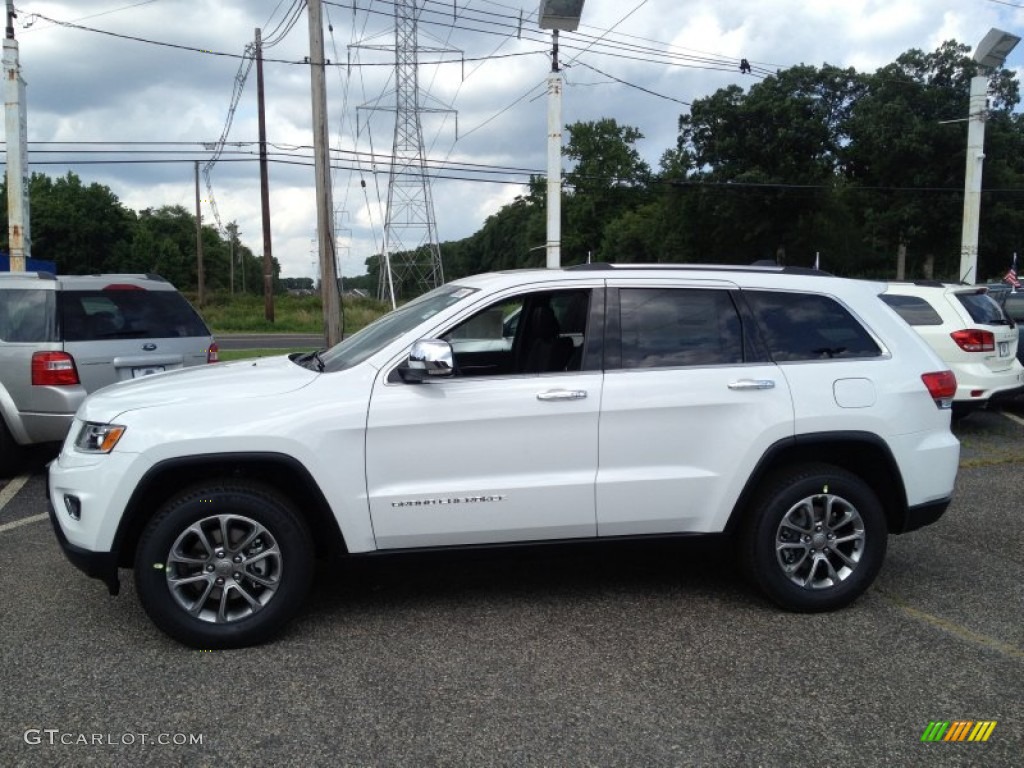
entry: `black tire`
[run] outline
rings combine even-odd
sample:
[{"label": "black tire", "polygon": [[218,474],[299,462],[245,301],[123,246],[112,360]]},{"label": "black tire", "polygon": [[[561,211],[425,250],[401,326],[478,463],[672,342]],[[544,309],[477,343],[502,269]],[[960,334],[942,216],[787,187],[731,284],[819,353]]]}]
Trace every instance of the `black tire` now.
[{"label": "black tire", "polygon": [[313,546],[308,528],[289,502],[267,487],[251,482],[233,481],[195,486],[168,501],[145,528],[136,552],[135,579],[143,609],[160,629],[184,644],[203,649],[226,649],[258,644],[280,631],[299,609],[311,583],[313,571]]},{"label": "black tire", "polygon": [[741,533],[740,544],[741,563],[748,575],[770,599],[782,607],[797,612],[831,611],[846,606],[866,591],[880,571],[887,546],[888,528],[878,497],[862,479],[847,471],[827,464],[807,464],[774,476],[766,483],[757,496]]},{"label": "black tire", "polygon": [[23,461],[23,448],[13,438],[2,416],[0,416],[0,477],[14,477],[21,469]]}]

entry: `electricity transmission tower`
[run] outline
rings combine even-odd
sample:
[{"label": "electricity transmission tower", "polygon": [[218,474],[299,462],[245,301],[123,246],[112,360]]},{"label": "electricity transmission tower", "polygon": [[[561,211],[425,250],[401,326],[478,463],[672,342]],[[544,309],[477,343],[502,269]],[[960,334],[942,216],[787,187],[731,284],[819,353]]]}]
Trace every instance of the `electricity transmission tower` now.
[{"label": "electricity transmission tower", "polygon": [[419,53],[424,52],[440,55],[463,52],[447,47],[429,47],[420,45],[418,23],[423,0],[395,0],[394,49],[381,45],[357,44],[352,47],[395,51],[394,106],[380,106],[379,102],[361,106],[356,109],[395,111],[395,119],[380,270],[379,297],[395,305],[397,297],[411,295],[440,285],[444,280],[432,195],[426,167],[421,116],[426,113],[454,113],[452,109],[442,106],[427,106],[427,102],[436,101],[419,87]]}]

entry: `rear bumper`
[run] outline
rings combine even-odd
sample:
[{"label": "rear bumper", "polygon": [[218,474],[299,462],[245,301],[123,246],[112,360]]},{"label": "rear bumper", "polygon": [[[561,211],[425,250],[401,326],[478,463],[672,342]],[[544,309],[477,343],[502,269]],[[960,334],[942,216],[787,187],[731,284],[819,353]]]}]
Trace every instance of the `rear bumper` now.
[{"label": "rear bumper", "polygon": [[1016,388],[1001,391],[994,394],[990,397],[990,402],[996,402],[1015,399],[1024,396],[1024,385]]},{"label": "rear bumper", "polygon": [[120,587],[116,554],[111,552],[96,552],[79,547],[69,542],[57,518],[57,511],[53,499],[48,496],[48,513],[58,541],[65,555],[70,562],[88,576],[102,580],[106,585],[111,595],[117,595]]},{"label": "rear bumper", "polygon": [[944,514],[951,502],[951,496],[943,499],[909,507],[904,513],[902,521],[898,522],[890,531],[890,533],[899,534],[910,532],[934,523]]},{"label": "rear bumper", "polygon": [[64,413],[20,413],[20,417],[26,439],[23,444],[34,444],[55,442],[59,443],[65,440],[74,418],[74,409]]},{"label": "rear bumper", "polygon": [[[952,367],[957,378],[958,387],[954,399],[954,404],[958,406],[974,404],[984,405],[987,401],[1010,396],[1024,391],[1024,370],[1017,361],[1013,359],[1013,366],[997,373],[989,370],[980,364]],[[976,397],[972,392],[980,392]]]}]

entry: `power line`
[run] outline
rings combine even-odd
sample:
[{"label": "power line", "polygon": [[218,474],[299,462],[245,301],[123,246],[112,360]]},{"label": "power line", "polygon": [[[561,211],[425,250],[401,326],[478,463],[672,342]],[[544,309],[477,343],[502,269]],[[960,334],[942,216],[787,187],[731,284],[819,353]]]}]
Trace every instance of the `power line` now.
[{"label": "power line", "polygon": [[[472,164],[451,163],[434,177],[445,180],[522,186],[526,182],[512,178],[488,178],[479,174],[503,174],[507,176],[526,176],[543,174],[541,170]],[[747,189],[814,190],[835,190],[837,186],[827,183],[808,183],[717,181],[702,179],[672,179],[655,177],[653,183],[657,185],[739,191]],[[58,165],[63,166],[102,165],[191,164],[204,158],[184,152],[184,157],[162,158],[33,160],[31,165]],[[850,183],[842,188],[848,191],[873,191],[893,193],[926,193],[963,194],[963,187],[861,185],[856,183]],[[272,152],[268,161],[280,164],[313,168],[312,156]],[[330,166],[336,170],[364,170],[363,166],[356,162],[359,158],[342,159],[334,158]],[[258,162],[258,155],[252,152],[240,153],[242,157],[230,156],[222,158],[220,162],[231,163]],[[996,187],[983,189],[984,194],[1023,194],[1023,187]],[[390,172],[386,162],[375,161],[371,174],[386,175]],[[626,181],[617,177],[589,176],[585,178],[611,182]],[[389,160],[389,156],[377,156],[385,161]],[[359,154],[344,151],[345,154]]]},{"label": "power line", "polygon": [[[126,10],[150,4],[158,1],[156,0],[143,0],[132,4],[109,10],[88,15],[71,20],[72,22],[76,22],[113,14]],[[34,27],[35,18],[41,18],[48,21],[51,21],[44,16],[32,13],[23,25],[23,31],[37,31],[41,29],[46,29],[49,27]]]},{"label": "power line", "polygon": [[684,101],[662,94],[656,92],[647,88],[621,79],[588,64],[582,61],[577,61],[576,64],[582,66],[619,83],[657,97],[678,103],[685,106],[693,106],[690,102]]},{"label": "power line", "polygon": [[[85,31],[120,39],[179,50],[226,58],[244,59],[246,55],[200,48],[195,46],[159,41],[132,35],[123,34],[54,19],[41,14],[33,14],[37,17],[62,27]],[[393,62],[368,63],[334,62],[326,62],[324,66],[339,67],[393,67]],[[467,61],[480,61],[489,57],[461,57],[457,59],[452,59],[422,62],[423,66],[450,64],[461,64]],[[309,66],[309,61],[271,58],[264,58],[264,62],[301,66]],[[539,51],[526,51],[490,57],[500,59],[535,55]]]}]

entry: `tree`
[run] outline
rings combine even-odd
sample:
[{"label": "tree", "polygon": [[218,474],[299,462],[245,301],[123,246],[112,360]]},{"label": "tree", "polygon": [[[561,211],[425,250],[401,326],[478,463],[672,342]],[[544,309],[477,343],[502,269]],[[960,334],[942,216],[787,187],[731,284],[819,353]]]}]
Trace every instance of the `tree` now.
[{"label": "tree", "polygon": [[[76,174],[69,172],[65,176],[54,179],[39,173],[33,173],[29,180],[31,249],[33,258],[54,261],[61,273],[85,273],[115,271],[128,254],[134,226],[134,213],[122,205],[116,195],[106,186],[96,183],[86,186]],[[3,238],[7,237],[7,210],[3,205]],[[3,199],[6,200],[6,182],[3,186]]]},{"label": "tree", "polygon": [[635,145],[644,136],[637,128],[621,126],[612,117],[593,122],[578,122],[567,126],[569,138],[563,152],[574,164],[564,177],[569,189],[564,200],[566,225],[562,235],[562,263],[580,263],[601,249],[606,224],[645,201],[651,174],[650,168],[642,159]]},{"label": "tree", "polygon": [[674,162],[692,167],[683,183],[690,185],[690,194],[679,200],[681,219],[696,228],[687,239],[689,257],[701,261],[725,261],[771,259],[808,261],[820,246],[821,220],[834,205],[847,138],[846,125],[851,109],[865,89],[864,81],[854,70],[800,65],[768,77],[745,93],[733,84],[693,103],[690,114],[680,118],[680,136]]},{"label": "tree", "polygon": [[[905,244],[918,265],[931,255],[936,259],[936,275],[955,280],[958,276],[966,144],[966,122],[969,105],[969,81],[978,72],[968,46],[949,41],[930,54],[915,49],[904,53],[893,63],[867,77],[868,89],[852,111],[849,122],[850,144],[847,154],[846,176],[857,193],[854,198],[872,250],[880,249],[890,258],[900,243]],[[1007,145],[1007,132],[1013,132],[1009,112],[1019,99],[1015,81],[1002,72],[993,79],[987,141],[990,148]],[[989,151],[984,165],[988,181],[1005,176],[1002,169],[1009,158]],[[988,210],[984,219],[991,221]]]}]

